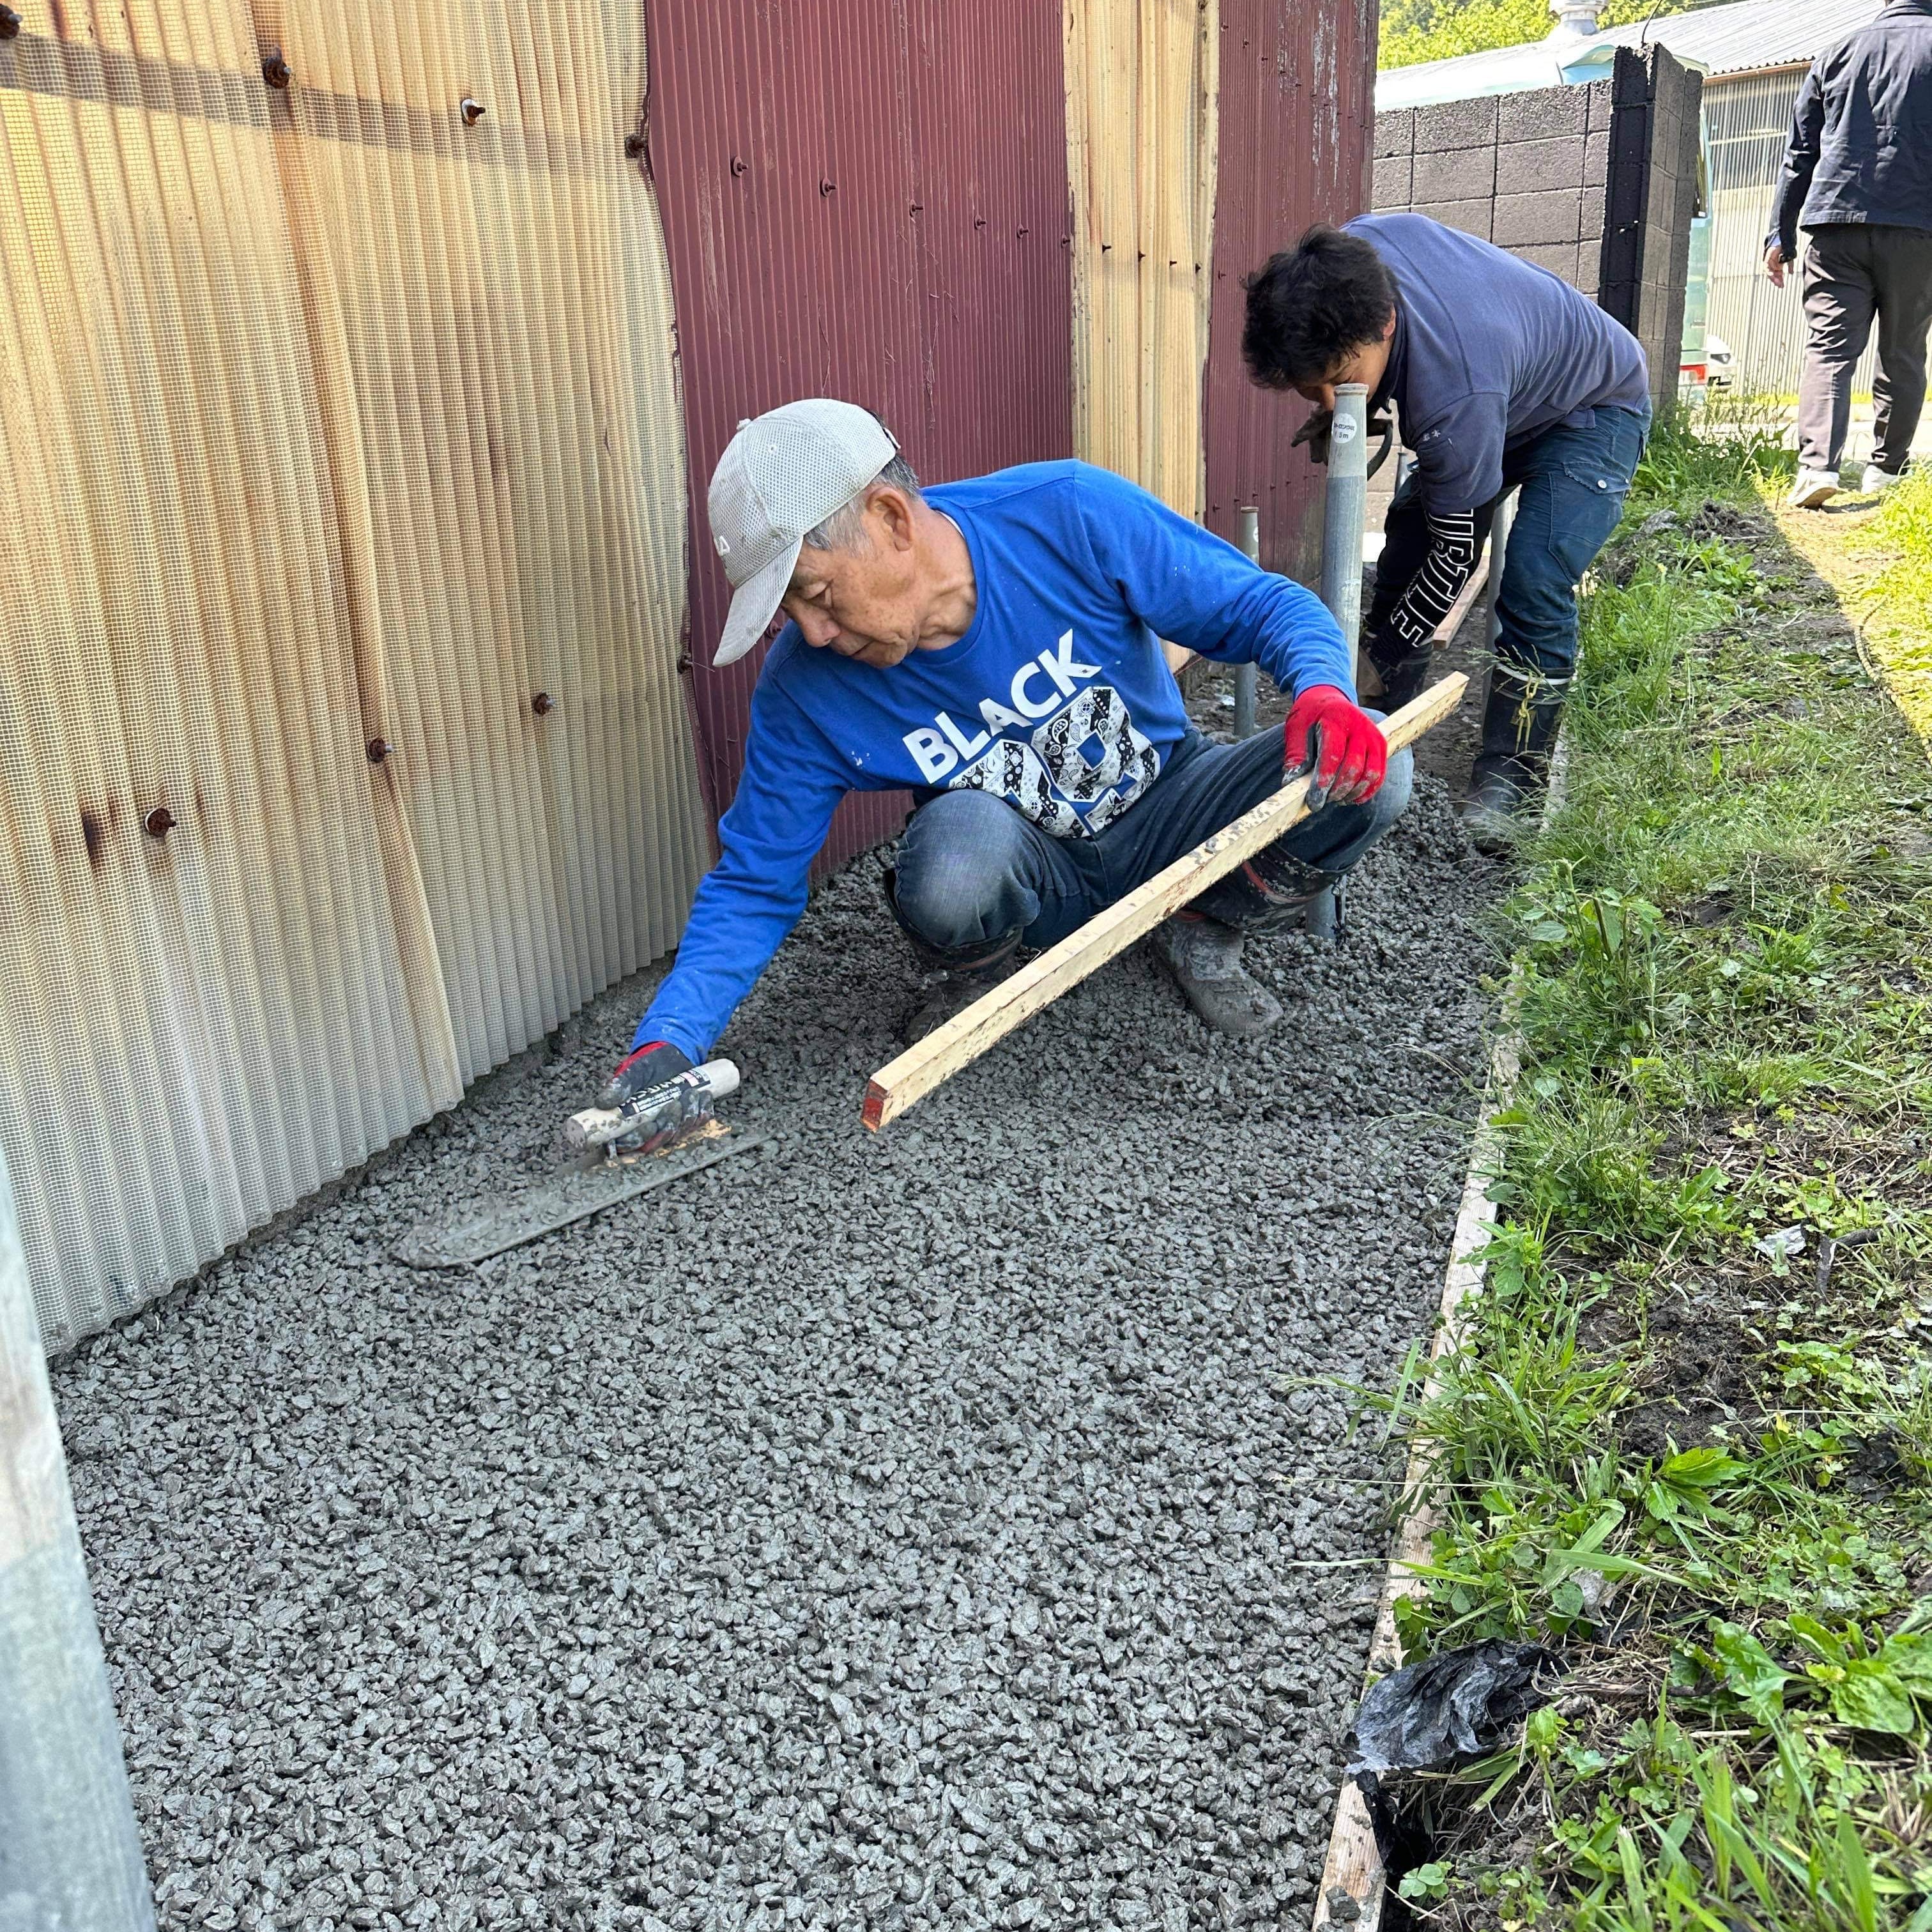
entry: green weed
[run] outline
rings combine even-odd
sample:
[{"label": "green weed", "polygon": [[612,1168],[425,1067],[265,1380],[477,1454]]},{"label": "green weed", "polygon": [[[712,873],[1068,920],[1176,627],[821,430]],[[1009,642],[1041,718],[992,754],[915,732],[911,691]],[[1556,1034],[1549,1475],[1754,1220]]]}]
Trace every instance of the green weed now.
[{"label": "green weed", "polygon": [[[1634,489],[1625,544],[1606,557],[1584,618],[1582,693],[1565,721],[1570,767],[1564,806],[1521,850],[1525,874],[1505,914],[1523,1048],[1484,1274],[1430,1394],[1406,1410],[1436,1528],[1420,1591],[1399,1604],[1398,1632],[1410,1654],[1491,1634],[1556,1642],[1580,1660],[1576,1714],[1540,1712],[1508,1750],[1452,1774],[1439,1851],[1408,1898],[1441,1922],[1718,1932],[1932,1931],[1932,1630],[1907,1616],[1932,1558],[1932,1368],[1917,1339],[1932,1310],[1932,777],[1844,634],[1752,518],[1789,461],[1774,415],[1736,404],[1726,421],[1661,424]],[[1721,1306],[1750,1398],[1686,1433],[1672,1418],[1668,1337]],[[1468,1820],[1502,1812],[1542,1849],[1528,1864],[1498,1864]],[[1602,1656],[1652,1685],[1642,1716],[1590,1688]],[[1761,1238],[1796,1226],[1800,1252]]]}]

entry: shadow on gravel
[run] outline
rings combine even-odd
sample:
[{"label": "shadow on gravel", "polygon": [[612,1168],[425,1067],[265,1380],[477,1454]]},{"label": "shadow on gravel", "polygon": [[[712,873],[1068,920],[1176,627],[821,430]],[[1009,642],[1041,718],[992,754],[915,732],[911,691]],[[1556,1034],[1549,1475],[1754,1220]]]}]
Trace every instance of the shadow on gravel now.
[{"label": "shadow on gravel", "polygon": [[651,976],[610,994],[306,1220],[56,1366],[76,1492],[164,1927],[659,1927],[1288,1924],[1306,1917],[1381,1581],[1396,1465],[1328,1378],[1386,1385],[1436,1305],[1484,1054],[1480,919],[1496,891],[1432,781],[1363,873],[1340,950],[1276,941],[1262,962],[1288,1017],[1258,1043],[1210,1040],[1141,949],[1069,995],[879,1140],[860,1129],[859,1100],[915,984],[867,858],[826,887],[722,1045],[745,1070],[730,1114],[776,1146],[472,1270],[412,1273],[387,1247],[428,1210],[526,1178],[627,1039]]}]

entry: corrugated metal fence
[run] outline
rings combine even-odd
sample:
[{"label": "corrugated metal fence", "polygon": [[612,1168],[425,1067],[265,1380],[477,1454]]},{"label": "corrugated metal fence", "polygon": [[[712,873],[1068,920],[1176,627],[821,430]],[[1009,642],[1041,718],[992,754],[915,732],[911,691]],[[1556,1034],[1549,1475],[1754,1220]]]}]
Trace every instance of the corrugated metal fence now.
[{"label": "corrugated metal fence", "polygon": [[1214,5],[1137,4],[1137,0],[1092,0],[1066,8],[1066,97],[1068,171],[1072,199],[1073,449],[1081,458],[1132,478],[1185,516],[1198,518],[1203,505],[1202,381],[1211,285],[1220,32]]},{"label": "corrugated metal fence", "polygon": [[[14,490],[0,540],[0,1125],[50,1343],[104,1326],[423,1118],[602,987],[671,946],[739,768],[754,664],[710,670],[727,590],[689,516],[736,418],[806,393],[834,392],[877,409],[931,479],[1078,452],[1113,465],[1228,536],[1240,501],[1262,503],[1265,558],[1306,574],[1320,493],[1291,438],[1301,411],[1247,388],[1238,356],[1243,274],[1318,214],[1342,219],[1364,205],[1374,26],[1372,0],[826,1],[808,8],[732,0],[131,0],[110,9],[17,0],[23,30],[0,45],[0,455]],[[894,831],[904,800],[874,796],[841,817],[827,862]]]},{"label": "corrugated metal fence", "polygon": [[1262,562],[1312,583],[1319,571],[1322,473],[1290,442],[1304,411],[1294,399],[1261,394],[1248,384],[1240,354],[1246,275],[1317,218],[1341,221],[1368,206],[1377,18],[1376,0],[1341,0],[1315,6],[1296,0],[1220,0],[1218,80],[1219,168],[1214,224],[1213,295],[1204,382],[1205,521],[1232,542],[1240,504],[1258,505]]},{"label": "corrugated metal fence", "polygon": [[[720,672],[710,668],[729,590],[703,532],[708,477],[737,421],[804,394],[835,394],[872,409],[892,428],[922,479],[934,482],[1070,452],[1068,202],[1059,16],[1036,0],[909,0],[888,8],[862,0],[774,8],[764,0],[646,0],[653,67],[648,166],[661,200],[678,301],[692,512],[692,684],[711,805],[722,813],[735,789],[760,652]],[[842,808],[826,857],[835,860],[897,832],[909,800],[896,793],[854,797]]]},{"label": "corrugated metal fence", "polygon": [[21,0],[25,31],[0,49],[0,281],[8,307],[0,373],[0,447],[14,497],[0,531],[0,1127],[48,1338],[56,1345],[124,1312],[460,1094],[462,1085],[674,940],[704,855],[704,826],[674,660],[682,609],[683,525],[668,279],[648,191],[622,152],[644,93],[641,26],[628,0],[532,10],[510,0],[328,0],[284,10],[236,0],[147,0],[60,16],[50,0]]}]

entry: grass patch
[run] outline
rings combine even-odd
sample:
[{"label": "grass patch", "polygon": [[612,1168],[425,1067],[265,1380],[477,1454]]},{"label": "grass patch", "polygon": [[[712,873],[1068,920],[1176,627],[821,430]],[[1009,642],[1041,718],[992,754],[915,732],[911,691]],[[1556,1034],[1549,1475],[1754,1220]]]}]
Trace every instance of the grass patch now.
[{"label": "grass patch", "polygon": [[1554,1643],[1574,1666],[1563,1693],[1498,1756],[1408,1787],[1435,1854],[1402,1882],[1411,1922],[1446,1928],[1932,1931],[1932,1613],[1920,1606],[1932,1577],[1932,777],[1828,594],[1780,539],[1760,500],[1790,459],[1744,431],[1706,441],[1666,424],[1645,458],[1624,532],[1588,599],[1564,806],[1532,844],[1508,914],[1525,1048],[1484,1285],[1412,1430],[1434,1452],[1427,1496],[1438,1523],[1426,1588],[1402,1608],[1406,1654],[1497,1634]]},{"label": "grass patch", "polygon": [[1871,646],[1900,705],[1922,736],[1932,740],[1932,471],[1916,468],[1882,499],[1877,512],[1860,532],[1857,548],[1862,557],[1876,566],[1867,596]]}]

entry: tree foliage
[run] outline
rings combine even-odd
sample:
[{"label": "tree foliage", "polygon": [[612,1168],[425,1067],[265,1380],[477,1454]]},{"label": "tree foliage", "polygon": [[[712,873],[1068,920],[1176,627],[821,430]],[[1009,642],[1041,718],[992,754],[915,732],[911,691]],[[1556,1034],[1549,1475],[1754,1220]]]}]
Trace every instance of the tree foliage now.
[{"label": "tree foliage", "polygon": [[[1378,64],[1384,70],[1540,40],[1548,35],[1555,22],[1546,0],[1389,0],[1383,8]],[[1688,10],[1700,0],[1608,0],[1598,9],[1599,26],[1610,28]]]}]

